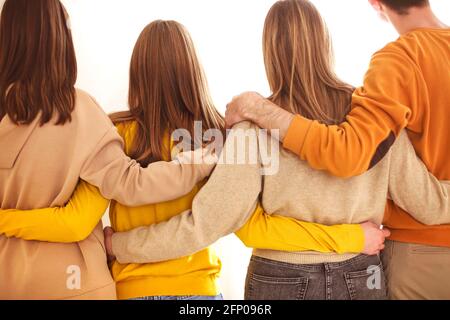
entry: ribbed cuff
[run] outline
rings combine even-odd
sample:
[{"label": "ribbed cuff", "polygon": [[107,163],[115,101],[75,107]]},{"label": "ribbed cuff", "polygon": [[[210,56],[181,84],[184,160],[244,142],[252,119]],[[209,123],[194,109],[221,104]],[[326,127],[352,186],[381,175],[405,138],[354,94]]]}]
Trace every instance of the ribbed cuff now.
[{"label": "ribbed cuff", "polygon": [[294,117],[294,118],[289,128],[285,138],[283,142],[283,147],[293,152],[299,156],[301,156],[301,152],[303,148],[308,132],[312,124],[314,122],[298,115]]}]

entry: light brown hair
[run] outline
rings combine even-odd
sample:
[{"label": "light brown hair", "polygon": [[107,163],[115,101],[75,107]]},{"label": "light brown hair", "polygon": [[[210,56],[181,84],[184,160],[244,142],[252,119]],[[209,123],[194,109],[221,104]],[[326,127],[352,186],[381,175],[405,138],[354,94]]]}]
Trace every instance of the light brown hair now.
[{"label": "light brown hair", "polygon": [[145,166],[152,162],[162,160],[169,155],[170,150],[165,149],[163,138],[167,133],[177,129],[186,129],[194,138],[194,121],[202,121],[203,130],[224,128],[224,120],[215,108],[209,93],[207,82],[202,68],[199,61],[191,38],[184,26],[177,22],[158,20],[148,25],[142,32],[135,46],[131,62],[129,92],[129,111],[118,113],[111,116],[113,122],[118,123],[126,121],[137,121],[138,127],[130,156]]},{"label": "light brown hair", "polygon": [[272,92],[270,99],[293,113],[297,113],[312,120],[317,120],[326,124],[337,124],[342,122],[350,110],[351,96],[354,88],[339,79],[334,72],[334,60],[331,42],[328,30],[319,12],[311,2],[306,0],[286,0],[277,2],[273,5],[266,19],[263,38],[264,57],[267,75]]},{"label": "light brown hair", "polygon": [[0,20],[0,120],[7,114],[15,124],[29,124],[41,113],[41,125],[50,121],[53,116],[57,116],[56,124],[61,125],[71,120],[71,114],[75,105],[75,84],[77,76],[77,65],[71,33],[67,25],[67,14],[62,4],[57,0],[6,0],[3,7]]}]

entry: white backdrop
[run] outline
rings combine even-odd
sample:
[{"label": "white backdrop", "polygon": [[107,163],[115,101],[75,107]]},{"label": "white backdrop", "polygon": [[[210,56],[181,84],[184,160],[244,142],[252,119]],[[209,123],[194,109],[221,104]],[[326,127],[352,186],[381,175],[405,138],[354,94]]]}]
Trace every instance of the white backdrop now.
[{"label": "white backdrop", "polygon": [[[63,0],[70,14],[79,66],[78,86],[92,94],[102,105],[106,112],[121,110],[126,108],[129,61],[134,44],[141,30],[154,19],[175,19],[187,26],[191,33],[206,71],[213,97],[219,110],[223,112],[226,104],[233,96],[243,91],[254,90],[265,94],[269,94],[263,64],[261,43],[263,24],[266,15],[274,0],[94,0]],[[345,80],[356,86],[360,84],[372,53],[390,41],[395,40],[396,33],[387,23],[381,22],[365,0],[312,0],[318,7],[324,16],[332,33],[336,54],[338,74]],[[224,266],[222,278],[222,287],[226,299],[242,299],[245,275],[250,253],[234,236],[228,236],[216,245]],[[445,22],[450,23],[450,0],[431,0],[437,12]]]}]

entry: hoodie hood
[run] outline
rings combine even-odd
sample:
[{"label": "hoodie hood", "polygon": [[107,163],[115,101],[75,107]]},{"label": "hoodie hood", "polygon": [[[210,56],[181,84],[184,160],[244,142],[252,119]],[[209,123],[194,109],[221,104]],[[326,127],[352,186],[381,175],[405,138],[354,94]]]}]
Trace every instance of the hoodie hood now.
[{"label": "hoodie hood", "polygon": [[38,125],[40,116],[36,118],[31,124],[27,125],[17,125],[12,122],[8,116],[4,116],[4,117],[0,123],[0,169],[12,169],[23,148],[26,144],[29,138]]}]

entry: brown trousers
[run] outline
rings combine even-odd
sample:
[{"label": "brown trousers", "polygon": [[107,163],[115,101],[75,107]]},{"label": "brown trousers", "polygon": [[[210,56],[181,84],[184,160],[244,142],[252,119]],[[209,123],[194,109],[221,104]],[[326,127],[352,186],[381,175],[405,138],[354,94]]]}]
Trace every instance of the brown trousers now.
[{"label": "brown trousers", "polygon": [[391,241],[387,241],[385,250],[382,255],[382,260],[386,275],[389,298],[395,300],[450,300],[450,248],[437,247]]}]

